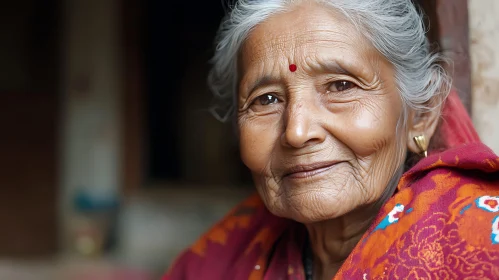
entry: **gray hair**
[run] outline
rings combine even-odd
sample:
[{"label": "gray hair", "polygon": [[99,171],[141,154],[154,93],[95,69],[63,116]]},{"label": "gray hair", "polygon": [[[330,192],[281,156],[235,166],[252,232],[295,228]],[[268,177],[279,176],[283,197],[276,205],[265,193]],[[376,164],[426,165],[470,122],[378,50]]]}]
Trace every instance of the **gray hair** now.
[{"label": "gray hair", "polygon": [[[431,110],[440,106],[450,90],[450,78],[441,64],[446,61],[440,54],[431,52],[429,42],[427,38],[422,15],[410,0],[312,0],[343,13],[386,59],[391,62],[395,70],[395,77],[401,97],[404,102],[404,112],[406,112],[406,107],[421,111]],[[222,121],[229,119],[234,110],[236,103],[238,80],[237,62],[240,49],[246,39],[255,27],[273,15],[291,10],[294,4],[305,0],[239,0],[233,7],[221,24],[216,39],[216,47],[215,54],[212,60],[213,66],[209,74],[208,83],[219,104],[211,109],[216,118]],[[406,117],[404,113],[404,122]]]}]

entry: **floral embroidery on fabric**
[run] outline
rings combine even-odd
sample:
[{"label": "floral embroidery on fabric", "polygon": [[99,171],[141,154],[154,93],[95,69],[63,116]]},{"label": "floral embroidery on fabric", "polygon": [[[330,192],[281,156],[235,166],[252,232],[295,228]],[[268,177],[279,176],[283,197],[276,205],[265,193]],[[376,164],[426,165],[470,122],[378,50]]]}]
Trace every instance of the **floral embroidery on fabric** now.
[{"label": "floral embroidery on fabric", "polygon": [[489,212],[493,212],[494,213],[499,211],[499,197],[495,196],[483,196],[476,199],[476,204],[479,208]]},{"label": "floral embroidery on fabric", "polygon": [[492,227],[491,240],[493,244],[499,244],[499,216],[495,217],[492,223]]},{"label": "floral embroidery on fabric", "polygon": [[397,204],[388,214],[379,224],[375,229],[374,231],[378,230],[382,230],[386,229],[389,225],[396,223],[400,218],[403,213],[405,206],[401,204]]},{"label": "floral embroidery on fabric", "polygon": [[[487,275],[490,270],[497,261],[497,257],[492,257],[489,252],[482,250],[477,250],[467,246],[466,241],[461,238],[457,232],[457,224],[446,225],[450,215],[443,213],[434,213],[409,231],[389,253],[390,258],[397,260],[392,266],[388,274],[390,279],[462,279],[461,276],[468,276]],[[490,279],[485,277],[479,279]],[[442,232],[440,229],[446,229]]]},{"label": "floral embroidery on fabric", "polygon": [[461,215],[463,215],[464,214],[466,210],[470,209],[472,206],[472,204],[469,204],[465,206],[461,209],[460,214]]}]

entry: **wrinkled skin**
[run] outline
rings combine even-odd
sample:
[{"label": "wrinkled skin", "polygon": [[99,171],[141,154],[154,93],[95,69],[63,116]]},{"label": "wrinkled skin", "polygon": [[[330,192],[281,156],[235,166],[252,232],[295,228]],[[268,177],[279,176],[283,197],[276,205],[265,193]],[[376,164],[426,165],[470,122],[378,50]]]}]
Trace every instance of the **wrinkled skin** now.
[{"label": "wrinkled skin", "polygon": [[[242,49],[240,67],[241,80],[239,90],[238,118],[242,159],[252,172],[258,190],[269,210],[275,214],[306,223],[339,217],[363,205],[368,205],[379,199],[390,179],[403,161],[406,148],[404,135],[397,135],[396,128],[402,113],[402,102],[395,83],[393,66],[341,15],[308,3],[305,8],[274,16],[260,25],[253,31]],[[321,164],[307,168],[324,167],[312,172],[300,172],[289,175],[295,168],[325,162],[325,167]],[[296,73],[289,70],[289,64],[297,64]]]}]

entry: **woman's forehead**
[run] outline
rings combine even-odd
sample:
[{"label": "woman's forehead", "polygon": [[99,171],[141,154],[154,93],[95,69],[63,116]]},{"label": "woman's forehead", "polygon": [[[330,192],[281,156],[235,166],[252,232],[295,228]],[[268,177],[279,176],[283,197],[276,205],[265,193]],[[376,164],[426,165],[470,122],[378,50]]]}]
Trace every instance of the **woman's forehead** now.
[{"label": "woman's forehead", "polygon": [[274,15],[270,17],[265,21],[257,25],[251,32],[243,47],[244,51],[253,51],[254,55],[260,52],[280,52],[293,49],[302,46],[310,46],[322,42],[340,43],[355,40],[362,40],[361,35],[355,27],[340,14],[332,11],[328,7],[325,11],[323,7],[318,6],[313,8],[309,7],[304,10],[297,7],[288,12]]},{"label": "woman's forehead", "polygon": [[309,4],[303,9],[298,7],[286,13],[274,15],[254,28],[241,49],[240,64],[240,70],[244,70],[264,64],[273,63],[296,64],[297,66],[314,63],[316,59],[324,58],[335,60],[342,64],[359,63],[361,59],[372,60],[372,56],[379,54],[369,42],[352,23],[345,19],[343,15],[331,11],[319,5],[313,6]]}]

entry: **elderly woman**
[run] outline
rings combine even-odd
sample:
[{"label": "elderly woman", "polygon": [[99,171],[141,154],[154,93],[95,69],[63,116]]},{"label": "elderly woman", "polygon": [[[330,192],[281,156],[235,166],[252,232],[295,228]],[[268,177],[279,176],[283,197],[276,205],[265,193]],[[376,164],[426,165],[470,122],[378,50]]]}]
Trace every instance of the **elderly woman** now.
[{"label": "elderly woman", "polygon": [[454,92],[447,100],[450,83],[438,54],[431,53],[421,18],[410,0],[240,0],[232,9],[220,27],[210,80],[211,87],[218,96],[232,100],[239,135],[242,160],[252,173],[258,194],[239,205],[179,258],[164,279],[492,279],[499,279],[499,158],[479,141],[469,119]]}]

